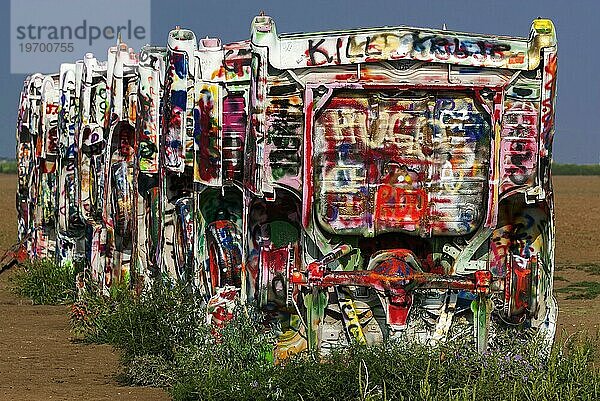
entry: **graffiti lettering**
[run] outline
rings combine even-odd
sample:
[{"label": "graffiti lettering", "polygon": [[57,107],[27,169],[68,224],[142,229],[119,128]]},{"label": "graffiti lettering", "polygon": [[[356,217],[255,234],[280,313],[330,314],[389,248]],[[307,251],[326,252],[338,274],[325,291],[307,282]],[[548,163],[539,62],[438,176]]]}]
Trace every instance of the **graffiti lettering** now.
[{"label": "graffiti lettering", "polygon": [[[523,63],[525,56],[525,48],[513,51],[511,44],[496,41],[467,39],[459,37],[433,35],[415,32],[399,33],[388,32],[374,35],[351,35],[334,38],[308,39],[305,52],[307,66],[321,66],[329,64],[340,64],[348,62],[391,60],[410,58],[421,60],[455,61],[468,60],[475,65],[498,65]],[[343,56],[340,49],[344,49]]]}]

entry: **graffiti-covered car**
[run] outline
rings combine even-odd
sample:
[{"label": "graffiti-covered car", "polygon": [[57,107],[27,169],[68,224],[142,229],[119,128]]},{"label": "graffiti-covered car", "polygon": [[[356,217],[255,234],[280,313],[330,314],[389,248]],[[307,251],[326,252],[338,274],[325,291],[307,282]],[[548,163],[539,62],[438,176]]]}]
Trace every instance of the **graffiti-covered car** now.
[{"label": "graffiti-covered car", "polygon": [[[535,19],[528,39],[406,27],[394,27],[279,35],[273,19],[262,14],[253,19],[250,39],[225,45],[217,38],[197,39],[193,31],[178,27],[170,32],[166,47],[146,46],[138,55],[122,43],[110,49],[108,66],[89,55],[81,62],[60,69],[73,72],[74,84],[55,84],[64,101],[58,114],[60,166],[56,182],[79,202],[57,200],[53,220],[40,220],[42,205],[38,193],[51,192],[48,164],[57,152],[33,151],[35,143],[49,143],[53,120],[40,111],[58,96],[28,77],[22,97],[17,131],[20,173],[18,202],[20,238],[40,247],[39,230],[58,220],[58,239],[78,235],[71,255],[83,254],[93,279],[106,291],[115,281],[129,280],[136,289],[166,276],[186,284],[214,310],[213,321],[222,324],[234,299],[261,310],[278,335],[275,353],[278,359],[309,348],[323,352],[355,342],[369,345],[400,336],[433,343],[463,337],[483,352],[503,327],[528,336],[537,332],[550,344],[554,336],[557,307],[551,292],[554,263],[554,221],[551,167],[557,61],[556,36],[551,20]],[[64,210],[78,209],[73,230],[63,229]],[[29,122],[36,118],[46,122],[33,131]],[[72,97],[79,111],[68,108]]]}]

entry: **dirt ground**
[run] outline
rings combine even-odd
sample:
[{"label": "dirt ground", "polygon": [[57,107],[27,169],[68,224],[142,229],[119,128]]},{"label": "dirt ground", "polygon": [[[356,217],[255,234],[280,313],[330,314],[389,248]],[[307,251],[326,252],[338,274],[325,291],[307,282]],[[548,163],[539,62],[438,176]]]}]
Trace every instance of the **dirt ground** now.
[{"label": "dirt ground", "polygon": [[[572,267],[586,263],[595,263],[600,265],[600,176],[554,176],[555,198],[556,233],[556,258],[557,268],[555,272],[555,289],[560,289],[570,284],[585,281],[600,282],[600,275],[593,275]],[[593,334],[597,332],[600,326],[600,297],[589,300],[567,300],[565,294],[557,293],[559,309],[558,334],[565,330],[569,333],[581,330],[585,330]]]},{"label": "dirt ground", "polygon": [[[0,275],[0,400],[165,400],[169,398],[163,390],[151,388],[129,387],[119,385],[116,378],[119,371],[118,357],[109,346],[86,345],[71,341],[66,308],[61,306],[32,306],[30,302],[17,298],[8,291],[9,272]],[[583,281],[600,281],[600,275],[592,275],[580,269],[569,267],[584,263],[600,263],[600,177],[582,177],[558,176],[554,178],[556,210],[556,259],[558,267],[556,274],[561,280],[555,282],[555,288],[560,289],[571,283]],[[570,333],[581,330],[596,331],[600,325],[600,297],[590,300],[567,300],[565,295],[559,293],[559,334],[563,329]],[[0,251],[4,252],[16,239],[16,222],[14,205],[16,176],[0,174]]]}]

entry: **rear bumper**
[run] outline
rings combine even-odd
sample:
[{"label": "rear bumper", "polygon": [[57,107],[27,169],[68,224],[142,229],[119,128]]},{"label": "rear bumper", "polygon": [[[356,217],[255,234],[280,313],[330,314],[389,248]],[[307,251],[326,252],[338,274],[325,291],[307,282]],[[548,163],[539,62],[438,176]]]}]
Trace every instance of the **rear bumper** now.
[{"label": "rear bumper", "polygon": [[329,271],[321,267],[310,264],[305,273],[295,272],[291,274],[290,281],[293,285],[312,287],[355,286],[363,286],[372,288],[390,295],[401,295],[407,291],[424,290],[447,290],[466,291],[481,295],[504,292],[505,283],[503,278],[493,278],[490,272],[486,270],[476,271],[473,278],[427,273],[411,273],[406,275],[381,273],[374,270],[346,271]]}]

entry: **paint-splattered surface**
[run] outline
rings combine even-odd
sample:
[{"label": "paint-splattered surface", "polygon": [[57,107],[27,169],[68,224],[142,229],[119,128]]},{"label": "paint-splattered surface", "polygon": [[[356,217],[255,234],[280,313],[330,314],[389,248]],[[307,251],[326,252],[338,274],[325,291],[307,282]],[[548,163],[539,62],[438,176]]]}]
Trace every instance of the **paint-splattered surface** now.
[{"label": "paint-splattered surface", "polygon": [[[55,262],[66,266],[81,254],[87,262],[84,273],[107,294],[114,283],[129,279],[136,286],[165,274],[196,289],[202,297],[218,296],[221,287],[237,287],[242,302],[259,307],[282,328],[276,349],[287,334],[305,338],[309,349],[326,351],[353,340],[370,343],[407,334],[410,338],[435,341],[472,335],[478,350],[484,352],[496,326],[508,324],[540,331],[550,344],[555,332],[556,304],[552,296],[555,227],[550,177],[557,58],[555,28],[550,20],[535,19],[528,39],[398,27],[278,35],[272,18],[261,14],[252,20],[250,40],[222,47],[219,38],[196,39],[194,32],[179,27],[169,33],[167,48],[156,48],[156,63],[147,66],[147,46],[139,60],[162,82],[154,92],[158,129],[159,171],[141,175],[131,156],[148,150],[136,145],[146,139],[145,109],[134,107],[140,77],[142,104],[152,93],[139,70],[138,56],[123,43],[109,49],[106,64],[87,55],[81,63],[61,65],[61,74],[29,76],[24,82],[17,123],[20,175],[17,201],[19,238],[33,258],[55,255]],[[61,231],[61,195],[71,158],[61,144],[70,136],[69,126],[80,127],[73,149],[86,163],[73,167],[82,172],[81,205],[80,221]],[[85,135],[95,136],[86,119],[100,110],[104,111],[97,149],[92,152]],[[74,68],[82,121],[70,112]],[[281,243],[280,232],[296,233]],[[295,341],[294,349],[300,353],[305,347]],[[293,326],[295,313],[303,326]]]}]

